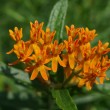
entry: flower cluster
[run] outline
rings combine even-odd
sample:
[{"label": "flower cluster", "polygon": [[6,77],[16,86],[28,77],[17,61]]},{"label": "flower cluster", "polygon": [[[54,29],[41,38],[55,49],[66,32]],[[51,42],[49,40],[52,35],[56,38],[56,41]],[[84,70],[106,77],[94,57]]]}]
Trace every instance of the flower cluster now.
[{"label": "flower cluster", "polygon": [[[102,84],[105,78],[106,79],[107,79],[106,72],[110,67],[110,60],[107,55],[108,52],[110,52],[110,48],[108,48],[109,43],[107,42],[103,45],[101,41],[99,41],[97,46],[93,47],[92,48],[90,43],[96,36],[97,35],[95,30],[90,30],[87,28],[75,28],[72,24],[71,27],[66,26],[67,36],[68,34],[68,39],[63,41],[60,44],[57,40],[53,40],[56,32],[51,32],[49,28],[48,29],[47,27],[45,32],[42,28],[44,23],[40,23],[37,21],[33,22],[35,23],[30,22],[30,39],[27,41],[23,41],[22,38],[22,29],[23,28],[19,29],[15,26],[14,31],[10,30],[9,29],[10,36],[15,42],[15,43],[12,50],[6,53],[8,54],[15,53],[18,59],[14,62],[9,65],[13,65],[19,62],[23,62],[26,66],[25,71],[30,72],[32,72],[30,79],[33,80],[37,77],[41,76],[43,80],[49,80],[49,71],[57,72],[58,68],[58,63],[64,70],[65,80],[69,78],[71,83],[75,83],[80,87],[81,87],[86,84],[87,89],[91,89],[94,83],[98,84]],[[51,66],[47,65],[51,63]],[[98,78],[100,79],[98,81],[97,77]],[[61,73],[56,73],[58,74],[60,74]]]}]

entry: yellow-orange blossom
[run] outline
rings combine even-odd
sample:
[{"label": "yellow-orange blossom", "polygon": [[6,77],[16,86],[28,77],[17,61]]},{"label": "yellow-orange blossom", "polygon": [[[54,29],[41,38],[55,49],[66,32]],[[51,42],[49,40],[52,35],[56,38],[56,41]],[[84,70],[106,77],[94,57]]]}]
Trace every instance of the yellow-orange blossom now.
[{"label": "yellow-orange blossom", "polygon": [[[80,87],[84,85],[86,85],[87,89],[91,89],[94,83],[98,84],[98,83],[102,84],[104,80],[105,78],[106,80],[106,72],[110,67],[110,60],[106,54],[110,52],[110,48],[108,48],[109,43],[107,42],[103,45],[101,41],[99,41],[97,46],[93,47],[92,48],[90,42],[94,39],[96,35],[95,30],[90,30],[87,28],[75,28],[72,24],[71,27],[66,26],[67,36],[68,34],[68,40],[65,40],[61,43],[59,45],[57,40],[52,41],[54,37],[56,32],[51,32],[49,28],[46,29],[46,33],[42,28],[44,23],[40,23],[36,20],[33,24],[31,21],[30,25],[31,29],[30,30],[30,39],[27,41],[23,41],[22,38],[22,27],[20,30],[16,27],[15,26],[14,31],[10,30],[9,29],[10,37],[16,42],[11,50],[12,51],[7,52],[7,54],[13,53],[13,51],[16,55],[18,59],[14,62],[9,65],[11,65],[15,64],[19,62],[22,62],[28,66],[25,69],[25,71],[30,72],[32,72],[31,78],[29,79],[33,80],[39,75],[45,80],[49,80],[49,70],[54,71],[52,72],[57,72],[58,68],[58,63],[63,68],[64,68],[65,79],[67,79],[71,74],[78,72],[76,71],[81,71],[77,74],[74,74],[73,78],[71,80],[72,83],[76,83]],[[49,63],[51,63],[51,67],[46,66]],[[97,79],[97,78],[99,78],[99,83]],[[61,73],[56,73],[59,74]]]}]

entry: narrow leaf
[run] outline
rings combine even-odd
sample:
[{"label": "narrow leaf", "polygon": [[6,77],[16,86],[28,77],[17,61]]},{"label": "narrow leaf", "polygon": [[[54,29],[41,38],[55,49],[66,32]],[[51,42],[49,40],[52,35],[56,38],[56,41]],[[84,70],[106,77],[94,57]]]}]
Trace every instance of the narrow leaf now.
[{"label": "narrow leaf", "polygon": [[29,83],[30,85],[31,81],[30,82],[29,78],[28,74],[23,71],[22,71],[18,69],[16,69],[12,67],[7,66],[5,63],[1,62],[0,63],[0,72],[2,72],[7,76],[13,78],[17,80],[22,81],[26,83]]},{"label": "narrow leaf", "polygon": [[75,104],[68,91],[69,90],[63,89],[65,90],[52,90],[52,94],[56,101],[56,102],[60,109],[65,110],[77,110],[77,108]]},{"label": "narrow leaf", "polygon": [[4,8],[4,11],[7,15],[20,22],[24,22],[25,20],[25,19],[21,14],[16,11],[15,10],[6,8],[5,10]]},{"label": "narrow leaf", "polygon": [[61,0],[57,2],[54,6],[51,12],[49,20],[47,27],[49,27],[51,30],[52,31],[56,30],[57,34],[56,32],[56,39],[58,40],[62,39],[63,35],[62,33],[64,28],[64,23],[67,10],[68,4],[68,0]]}]

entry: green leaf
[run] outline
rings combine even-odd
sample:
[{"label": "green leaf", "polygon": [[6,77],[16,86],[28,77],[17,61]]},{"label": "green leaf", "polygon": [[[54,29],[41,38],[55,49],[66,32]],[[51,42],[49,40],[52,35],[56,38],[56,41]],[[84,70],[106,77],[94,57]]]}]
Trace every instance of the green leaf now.
[{"label": "green leaf", "polygon": [[16,80],[18,80],[27,84],[31,84],[31,80],[30,82],[29,78],[28,74],[23,71],[22,71],[18,69],[16,69],[12,67],[7,66],[5,63],[1,62],[0,63],[0,72],[4,73],[4,75],[5,75],[12,78]]},{"label": "green leaf", "polygon": [[57,2],[54,6],[51,12],[49,20],[47,27],[49,27],[51,30],[52,31],[56,30],[56,35],[55,39],[59,40],[63,38],[63,34],[64,24],[66,14],[68,5],[68,0],[61,0]]},{"label": "green leaf", "polygon": [[0,61],[2,61],[2,50],[1,41],[0,44]]},{"label": "green leaf", "polygon": [[7,15],[20,22],[24,22],[25,20],[25,19],[21,14],[16,11],[12,9],[7,8],[5,9],[4,10],[4,11]]},{"label": "green leaf", "polygon": [[[91,93],[86,95],[86,94],[82,96],[79,97],[78,95],[76,96],[74,102],[75,100],[76,104],[80,105],[81,104],[86,104],[99,101],[99,100],[102,101],[100,100],[105,100],[108,96],[103,94],[96,90],[96,92]],[[98,92],[98,93],[97,94],[97,92]]]},{"label": "green leaf", "polygon": [[52,90],[52,94],[56,101],[56,102],[60,109],[65,110],[77,110],[76,104],[74,102],[69,93],[67,89],[64,89],[60,90]]}]

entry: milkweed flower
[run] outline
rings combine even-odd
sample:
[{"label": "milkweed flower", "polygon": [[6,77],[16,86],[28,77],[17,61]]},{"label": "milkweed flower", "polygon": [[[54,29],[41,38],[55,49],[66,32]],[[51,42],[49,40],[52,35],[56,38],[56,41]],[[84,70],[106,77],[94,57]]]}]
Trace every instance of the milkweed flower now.
[{"label": "milkweed flower", "polygon": [[79,39],[82,44],[92,41],[97,35],[95,30],[90,30],[87,28],[83,29],[85,28],[80,28],[80,30],[78,34],[78,37]]},{"label": "milkweed flower", "polygon": [[42,23],[40,23],[36,20],[34,23],[30,22],[30,28],[31,26],[30,33],[30,38],[32,43],[35,42],[39,42],[41,38],[42,29],[43,25],[43,21]]},{"label": "milkweed flower", "polygon": [[32,52],[32,48],[30,47],[28,48],[26,44],[23,40],[21,40],[23,35],[22,34],[22,27],[20,30],[16,27],[15,26],[14,30],[15,31],[9,30],[10,37],[15,41],[17,42],[15,43],[12,50],[6,53],[8,54],[15,53],[18,59],[19,60],[14,61],[16,62],[10,63],[10,65],[13,65],[19,62],[20,61],[25,62],[28,58],[28,56],[30,56]]},{"label": "milkweed flower", "polygon": [[22,32],[22,27],[20,30],[16,27],[15,26],[14,31],[10,30],[9,31],[10,36],[14,41],[18,42],[20,39],[21,41],[22,35],[23,37]]},{"label": "milkweed flower", "polygon": [[42,44],[44,48],[50,47],[52,43],[52,41],[54,37],[56,32],[55,31],[53,32],[50,31],[50,28],[46,28],[46,32],[42,30],[42,39],[41,44]]},{"label": "milkweed flower", "polygon": [[[10,37],[15,41],[16,41],[17,44],[20,40],[21,40],[23,35],[22,34],[22,29],[23,28],[19,29],[16,27],[15,27],[13,32],[10,28],[9,33]],[[8,52],[6,53],[9,54],[13,53],[13,49],[12,49]]]},{"label": "milkweed flower", "polygon": [[[108,48],[109,43],[107,42],[104,44],[103,45],[101,41],[99,41],[97,46],[93,47],[91,47],[90,41],[94,39],[97,35],[95,30],[90,31],[88,28],[80,28],[76,29],[73,24],[70,28],[66,26],[67,33],[68,37],[68,41],[66,40],[64,40],[65,45],[66,53],[63,57],[67,64],[66,69],[65,67],[64,71],[66,75],[66,78],[69,78],[73,73],[73,78],[71,78],[71,82],[76,83],[77,83],[79,87],[83,87],[81,86],[86,85],[87,89],[91,89],[94,83],[101,84],[103,83],[104,79],[107,79],[106,72],[110,67],[110,61],[107,56],[105,58],[104,55],[106,55],[109,51],[110,53],[110,48]],[[102,62],[105,63],[106,66],[102,66]],[[77,74],[75,74],[75,73],[80,70],[82,70]],[[97,78],[99,78],[100,81],[98,82]],[[106,62],[105,60],[106,58]]]},{"label": "milkweed flower", "polygon": [[64,48],[64,47],[63,43],[59,44],[58,45],[58,41],[56,39],[52,45],[51,43],[51,47],[50,49],[49,47],[47,52],[49,53],[49,57],[51,58],[52,64],[52,68],[53,72],[56,72],[58,67],[58,62],[61,66],[65,67],[66,66],[64,61],[61,60],[60,55]]},{"label": "milkweed flower", "polygon": [[[110,59],[109,61],[108,56],[104,56],[106,52],[107,53],[110,52],[110,48],[107,48],[108,44],[109,43],[105,43],[104,45],[101,46],[103,47],[99,46],[99,44],[102,44],[100,40],[97,47],[91,49],[91,53],[92,52],[88,58],[86,59],[85,59],[82,73],[80,73],[83,78],[80,78],[80,80],[78,86],[87,85],[85,86],[89,89],[91,89],[93,84],[95,83],[98,84],[98,83],[102,84],[104,80],[105,78],[106,80],[106,72],[110,67]],[[97,78],[99,78],[100,81],[98,82]],[[105,49],[101,51],[102,48],[103,48]],[[88,50],[85,52],[89,53]],[[83,55],[87,56],[86,54]],[[99,51],[100,49],[100,53]],[[84,49],[83,50],[84,52]]]},{"label": "milkweed flower", "polygon": [[68,61],[70,68],[73,69],[75,65],[75,57],[77,56],[78,52],[78,48],[79,44],[77,43],[80,41],[76,40],[74,42],[71,36],[69,36],[68,39],[68,41],[64,40],[66,51],[67,52],[65,56],[66,56],[65,59],[66,57],[65,61],[67,62]]},{"label": "milkweed flower", "polygon": [[23,36],[22,32],[22,28],[18,29],[17,27],[14,28],[14,32],[13,30],[9,30],[10,37],[16,42],[11,50],[12,51],[7,52],[7,54],[9,54],[13,53],[17,56],[17,60],[10,65],[13,65],[22,62],[26,65],[25,71],[32,73],[30,79],[33,80],[36,78],[40,77],[45,81],[51,80],[50,71],[56,72],[54,73],[58,74],[59,66],[64,70],[64,82],[62,82],[62,85],[69,81],[69,83],[78,85],[78,87],[86,86],[89,91],[92,87],[94,83],[97,84],[103,84],[104,80],[107,79],[106,71],[110,68],[110,60],[107,55],[110,51],[109,44],[109,42],[104,43],[104,44],[99,40],[98,44],[96,46],[92,47],[91,45],[91,41],[97,36],[96,31],[97,30],[90,30],[87,28],[77,28],[73,25],[69,26],[71,27],[66,26],[66,30],[68,38],[62,42],[58,43],[58,40],[54,40],[55,38],[56,31],[51,32],[50,28],[46,28],[45,32],[43,29],[43,24],[45,23],[40,23],[36,20],[34,23],[30,22],[30,39],[26,41],[21,40]]},{"label": "milkweed flower", "polygon": [[72,24],[71,27],[66,26],[65,28],[66,28],[67,35],[72,37],[73,40],[76,36],[77,36],[80,29],[81,28],[75,28],[74,24],[73,26]]},{"label": "milkweed flower", "polygon": [[[93,67],[91,67],[91,62],[89,62],[89,64],[88,68],[85,69],[87,70],[82,70],[84,71],[80,74],[84,77],[82,79],[81,77],[78,85],[80,87],[84,85],[87,85],[85,86],[89,89],[91,89],[94,83],[98,84],[100,84],[98,83],[103,84],[104,79],[107,79],[106,72],[110,66],[110,59],[109,61],[107,56],[106,56],[104,57],[98,61],[96,63],[95,61],[95,66]],[[99,78],[99,83],[97,79],[97,78]]]},{"label": "milkweed flower", "polygon": [[33,65],[30,66],[25,69],[25,70],[29,72],[32,71],[32,74],[30,79],[33,80],[37,77],[39,73],[40,73],[42,77],[44,80],[48,80],[48,70],[50,70],[52,69],[48,67],[44,64],[46,64],[51,60],[47,59],[46,60],[47,55],[45,50],[40,50],[40,48],[36,45],[35,44],[33,45],[34,53],[36,53],[31,56],[30,55],[30,59],[33,61]]}]

